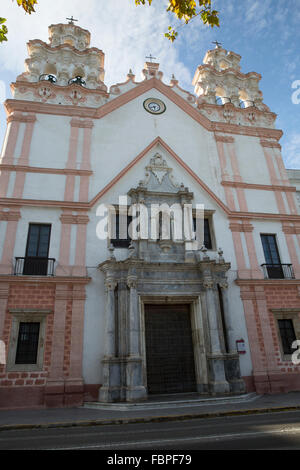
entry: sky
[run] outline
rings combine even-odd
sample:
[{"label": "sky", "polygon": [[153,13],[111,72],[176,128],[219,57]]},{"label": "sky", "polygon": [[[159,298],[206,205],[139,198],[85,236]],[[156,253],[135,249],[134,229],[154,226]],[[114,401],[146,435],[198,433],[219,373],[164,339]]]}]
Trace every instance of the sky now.
[{"label": "sky", "polygon": [[[79,20],[77,24],[91,32],[91,46],[97,47],[105,53],[105,83],[108,87],[115,83],[124,82],[130,67],[136,75],[136,80],[142,80],[141,73],[147,56],[151,53],[160,64],[160,70],[164,73],[163,80],[168,85],[173,73],[179,82],[179,86],[193,92],[192,80],[197,66],[201,64],[207,50],[214,48],[212,41],[220,41],[224,49],[241,54],[241,72],[246,73],[254,70],[262,75],[260,86],[266,104],[278,115],[276,127],[283,130],[284,134],[281,140],[283,160],[287,168],[300,168],[300,16],[300,0],[213,0],[213,7],[219,11],[220,27],[211,28],[202,24],[198,17],[188,25],[180,25],[165,9],[167,0],[153,0],[151,7],[147,6],[135,6],[134,0],[55,0],[38,0],[35,14],[27,15],[18,7],[15,0],[1,0],[0,16],[7,18],[7,25],[9,29],[8,40],[0,45],[0,149],[2,144],[6,126],[6,118],[3,106],[5,99],[11,98],[10,85],[24,70],[24,61],[27,57],[26,42],[31,39],[39,39],[48,42],[48,25],[67,22],[66,18],[72,15]],[[169,25],[178,26],[179,37],[172,44],[164,35]]]}]

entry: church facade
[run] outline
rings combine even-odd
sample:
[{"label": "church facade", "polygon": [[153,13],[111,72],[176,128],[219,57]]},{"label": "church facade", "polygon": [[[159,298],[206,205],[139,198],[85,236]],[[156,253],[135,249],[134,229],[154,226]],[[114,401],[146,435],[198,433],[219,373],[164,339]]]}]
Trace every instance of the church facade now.
[{"label": "church facade", "polygon": [[0,364],[0,408],[74,406],[89,402],[132,402],[145,400],[156,394],[196,393],[206,395],[242,394],[246,392],[275,393],[300,390],[300,367],[296,352],[300,338],[300,215],[297,194],[300,178],[296,169],[287,173],[282,160],[280,141],[283,132],[275,128],[276,115],[263,102],[258,72],[241,73],[240,56],[217,45],[207,53],[193,76],[194,94],[182,89],[173,75],[170,84],[165,83],[158,63],[146,62],[140,82],[130,70],[125,81],[107,88],[104,82],[104,52],[90,45],[90,33],[72,22],[49,26],[49,44],[39,40],[29,41],[25,72],[11,85],[14,98],[6,100],[7,130],[2,149],[0,168]]}]

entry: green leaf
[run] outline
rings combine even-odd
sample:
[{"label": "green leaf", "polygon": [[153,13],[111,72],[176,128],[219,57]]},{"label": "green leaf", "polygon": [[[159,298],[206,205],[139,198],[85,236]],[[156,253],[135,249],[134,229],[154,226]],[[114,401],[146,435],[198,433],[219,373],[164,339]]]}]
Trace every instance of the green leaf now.
[{"label": "green leaf", "polygon": [[0,22],[2,25],[2,27],[0,29],[0,43],[1,43],[8,40],[6,36],[8,32],[7,26],[2,23],[6,22],[6,19],[2,18],[0,18]]}]

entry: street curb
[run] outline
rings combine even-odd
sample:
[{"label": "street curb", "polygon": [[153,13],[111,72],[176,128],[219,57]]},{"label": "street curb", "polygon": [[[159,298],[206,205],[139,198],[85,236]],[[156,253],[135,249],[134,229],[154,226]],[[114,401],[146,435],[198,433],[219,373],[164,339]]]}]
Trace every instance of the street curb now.
[{"label": "street curb", "polygon": [[84,420],[65,422],[39,423],[14,424],[0,425],[0,431],[18,430],[41,429],[59,428],[82,427],[108,425],[132,424],[153,423],[172,421],[182,421],[186,420],[210,418],[230,416],[236,416],[269,413],[275,412],[296,411],[300,411],[300,404],[299,406],[263,408],[239,410],[220,411],[205,413],[199,413],[176,415],[139,417],[110,419]]}]

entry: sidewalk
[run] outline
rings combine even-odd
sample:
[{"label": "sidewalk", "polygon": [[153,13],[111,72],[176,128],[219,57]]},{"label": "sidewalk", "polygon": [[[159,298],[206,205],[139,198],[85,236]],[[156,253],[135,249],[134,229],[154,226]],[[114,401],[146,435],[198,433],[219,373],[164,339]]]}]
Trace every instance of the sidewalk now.
[{"label": "sidewalk", "polygon": [[300,392],[291,392],[286,394],[268,395],[261,395],[249,394],[235,397],[201,398],[173,399],[150,401],[143,404],[113,404],[101,405],[101,409],[93,407],[100,406],[93,403],[87,404],[83,407],[73,408],[18,410],[0,410],[0,431],[18,429],[82,426],[155,422],[174,420],[180,420],[249,414],[268,412],[300,410]]}]

